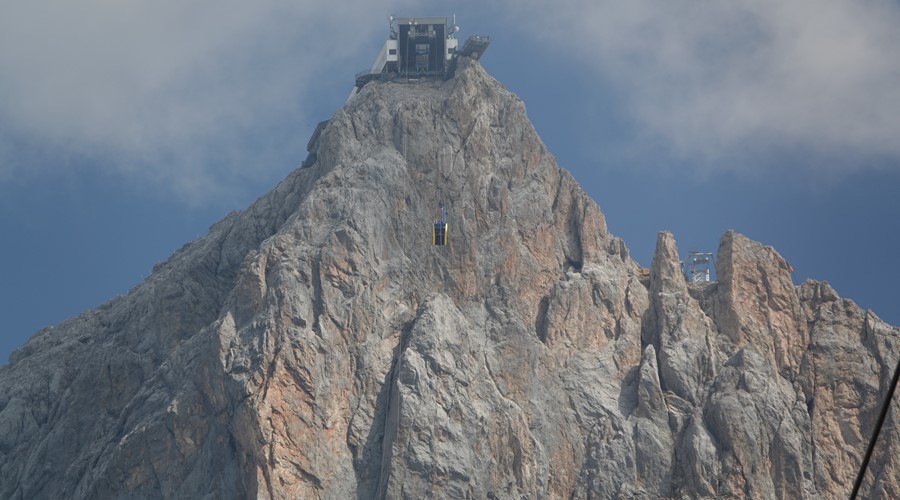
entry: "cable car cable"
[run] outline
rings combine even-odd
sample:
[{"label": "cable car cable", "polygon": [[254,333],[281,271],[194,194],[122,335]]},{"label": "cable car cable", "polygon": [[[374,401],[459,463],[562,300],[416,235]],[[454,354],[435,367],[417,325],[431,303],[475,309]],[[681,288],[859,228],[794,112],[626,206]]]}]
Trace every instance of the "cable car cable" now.
[{"label": "cable car cable", "polygon": [[870,440],[851,493],[850,500],[856,500],[863,479],[873,452],[892,400],[900,375],[900,359],[898,359],[897,365],[894,371],[893,378],[881,409],[879,417]]}]

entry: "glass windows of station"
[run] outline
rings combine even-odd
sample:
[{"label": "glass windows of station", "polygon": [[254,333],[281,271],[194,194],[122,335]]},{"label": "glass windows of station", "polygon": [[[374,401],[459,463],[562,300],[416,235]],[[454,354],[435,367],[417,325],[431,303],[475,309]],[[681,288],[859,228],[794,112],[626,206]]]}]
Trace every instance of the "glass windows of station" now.
[{"label": "glass windows of station", "polygon": [[446,24],[400,24],[398,45],[399,71],[402,76],[441,76],[445,73],[446,29]]}]

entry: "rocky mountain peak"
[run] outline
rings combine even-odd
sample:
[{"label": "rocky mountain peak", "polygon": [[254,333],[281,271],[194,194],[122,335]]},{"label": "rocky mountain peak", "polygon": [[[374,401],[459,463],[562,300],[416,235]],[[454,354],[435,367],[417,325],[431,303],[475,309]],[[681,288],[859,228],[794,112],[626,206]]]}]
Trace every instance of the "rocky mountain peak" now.
[{"label": "rocky mountain peak", "polygon": [[[36,335],[0,369],[0,498],[277,498],[838,497],[846,495],[900,348],[900,332],[818,282],[794,286],[785,261],[774,251],[731,231],[721,239],[714,283],[687,283],[673,235],[661,232],[649,271],[632,261],[623,242],[609,233],[599,207],[553,159],[527,119],[524,104],[474,62],[462,58],[455,76],[447,81],[372,81],[333,115],[319,138],[315,158],[245,210],[230,215],[172,256],[128,294]],[[864,489],[874,497],[900,496],[896,472],[898,431],[888,430]],[[448,208],[449,246],[431,245],[431,225],[442,200]]]}]

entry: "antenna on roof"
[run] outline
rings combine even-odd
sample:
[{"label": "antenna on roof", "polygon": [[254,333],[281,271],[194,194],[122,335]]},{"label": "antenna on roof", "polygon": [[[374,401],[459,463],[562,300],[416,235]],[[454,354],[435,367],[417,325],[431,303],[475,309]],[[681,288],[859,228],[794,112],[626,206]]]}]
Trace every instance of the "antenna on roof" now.
[{"label": "antenna on roof", "polygon": [[447,38],[449,39],[454,37],[456,33],[460,31],[460,27],[456,24],[456,16],[455,13],[452,17],[452,22],[450,26],[448,31]]},{"label": "antenna on roof", "polygon": [[389,39],[392,40],[396,40],[397,38],[397,32],[395,28],[395,16],[391,15],[390,15],[388,19],[389,23]]}]

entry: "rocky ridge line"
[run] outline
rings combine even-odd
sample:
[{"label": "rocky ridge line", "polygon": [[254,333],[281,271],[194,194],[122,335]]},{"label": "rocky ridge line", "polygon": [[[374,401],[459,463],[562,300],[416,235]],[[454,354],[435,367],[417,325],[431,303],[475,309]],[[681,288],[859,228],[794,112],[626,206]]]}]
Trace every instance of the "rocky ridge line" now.
[{"label": "rocky ridge line", "polygon": [[[334,115],[323,135],[315,164],[295,172],[245,211],[229,215],[202,238],[182,248],[129,294],[35,336],[0,369],[0,498],[426,498],[559,498],[662,497],[841,498],[847,495],[897,356],[899,332],[818,281],[794,286],[784,260],[774,251],[731,231],[721,239],[715,284],[686,283],[672,235],[661,232],[649,274],[630,259],[623,241],[609,234],[599,208],[555,162],[529,124],[523,103],[470,61],[463,60],[455,77],[447,82],[372,83]],[[896,465],[898,434],[891,415],[863,491],[871,498],[900,498]],[[450,202],[451,248],[430,247],[429,223],[439,198]]]}]

